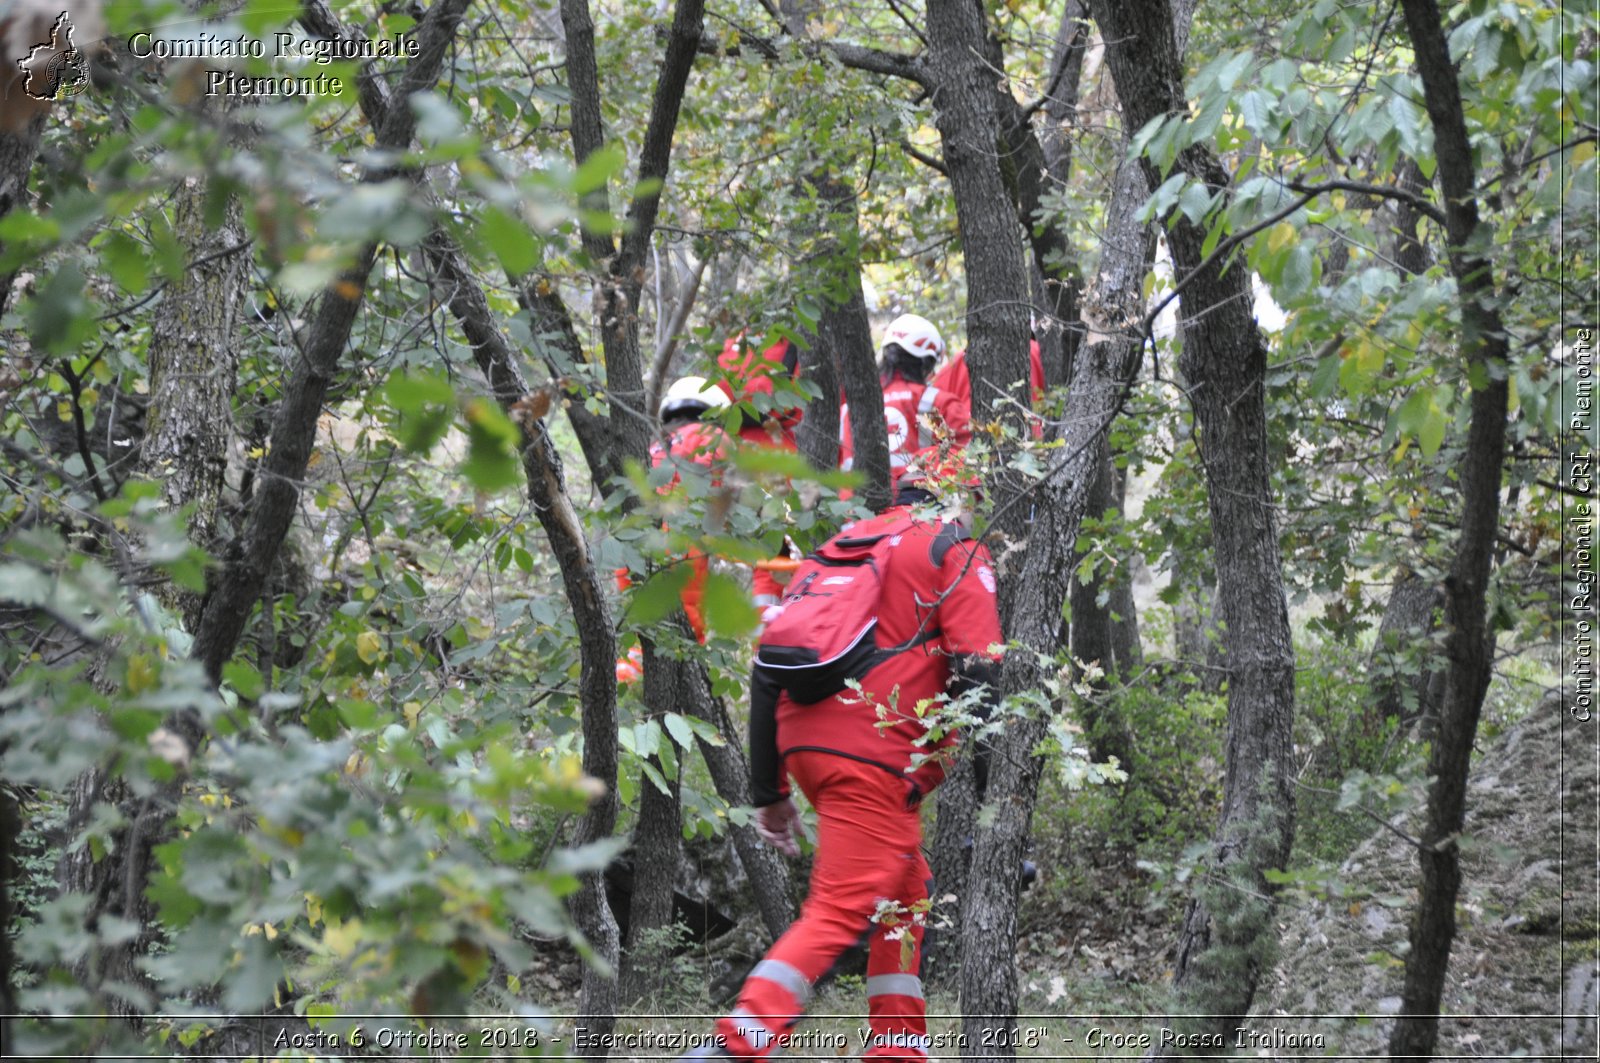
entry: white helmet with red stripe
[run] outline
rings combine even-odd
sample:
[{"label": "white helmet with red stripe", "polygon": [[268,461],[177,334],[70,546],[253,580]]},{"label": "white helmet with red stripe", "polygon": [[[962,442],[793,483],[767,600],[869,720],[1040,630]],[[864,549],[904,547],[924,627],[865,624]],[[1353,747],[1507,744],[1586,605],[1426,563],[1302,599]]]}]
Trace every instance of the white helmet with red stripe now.
[{"label": "white helmet with red stripe", "polygon": [[880,348],[880,355],[891,345],[896,345],[915,357],[935,362],[945,354],[945,343],[937,328],[925,318],[912,314],[905,314],[898,317],[889,325]]},{"label": "white helmet with red stripe", "polygon": [[674,382],[668,389],[663,399],[660,414],[665,421],[676,417],[699,417],[709,410],[728,407],[730,401],[725,392],[699,376],[686,376]]}]

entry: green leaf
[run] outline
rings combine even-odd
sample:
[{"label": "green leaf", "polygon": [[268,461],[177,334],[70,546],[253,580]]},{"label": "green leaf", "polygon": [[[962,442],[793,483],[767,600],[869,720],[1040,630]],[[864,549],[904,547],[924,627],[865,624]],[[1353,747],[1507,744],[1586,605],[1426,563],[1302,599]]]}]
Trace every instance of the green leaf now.
[{"label": "green leaf", "polygon": [[578,168],[572,178],[573,190],[580,196],[603,188],[608,180],[621,172],[627,162],[623,153],[617,146],[607,145],[591,154]]},{"label": "green leaf", "polygon": [[1197,225],[1202,221],[1210,209],[1214,197],[1202,182],[1192,182],[1185,187],[1178,201],[1178,207],[1191,222]]},{"label": "green leaf", "polygon": [[689,724],[684,717],[676,713],[667,713],[662,719],[666,730],[676,744],[685,751],[689,751],[693,748],[694,740],[693,732]]},{"label": "green leaf", "polygon": [[69,354],[96,333],[98,326],[91,305],[85,295],[85,278],[76,261],[68,260],[62,264],[37,293],[29,308],[29,326],[34,342],[54,354]]},{"label": "green leaf", "polygon": [[752,630],[759,621],[759,614],[746,588],[731,578],[720,573],[713,572],[707,577],[703,601],[708,626],[721,633],[737,636],[743,635]]},{"label": "green leaf", "polygon": [[244,697],[253,700],[260,697],[265,688],[262,676],[256,668],[242,661],[234,661],[223,666],[223,679]]},{"label": "green leaf", "polygon": [[52,591],[52,580],[48,575],[30,566],[21,564],[0,565],[0,597],[18,605],[39,605],[49,601]]},{"label": "green leaf", "polygon": [[491,400],[476,398],[468,402],[463,412],[467,422],[469,449],[466,461],[462,464],[462,472],[478,490],[486,492],[498,491],[515,485],[521,479],[519,430]]},{"label": "green leaf", "polygon": [[1177,201],[1181,191],[1188,180],[1187,174],[1180,172],[1168,178],[1155,191],[1140,212],[1140,218],[1145,220],[1162,219]]},{"label": "green leaf", "polygon": [[1272,109],[1270,97],[1258,90],[1249,90],[1239,98],[1238,105],[1240,117],[1248,129],[1257,136],[1263,136],[1271,123]]},{"label": "green leaf", "polygon": [[477,225],[477,234],[499,259],[509,274],[518,277],[528,272],[539,260],[540,246],[522,219],[493,206],[484,209]]},{"label": "green leaf", "polygon": [[99,249],[102,262],[115,283],[126,292],[133,293],[142,291],[149,281],[149,254],[147,249],[127,234],[119,231],[113,231],[106,236]]},{"label": "green leaf", "polygon": [[1430,458],[1436,454],[1442,444],[1448,425],[1448,418],[1430,393],[1423,421],[1418,431],[1418,438],[1424,454]]},{"label": "green leaf", "polygon": [[678,606],[680,594],[692,572],[692,567],[685,562],[668,566],[655,573],[633,591],[627,610],[628,620],[637,625],[649,624],[661,619]]},{"label": "green leaf", "polygon": [[1310,243],[1298,243],[1289,253],[1284,262],[1279,287],[1282,298],[1286,301],[1296,299],[1308,294],[1314,282],[1313,252]]},{"label": "green leaf", "polygon": [[451,103],[433,92],[422,92],[413,96],[410,101],[417,118],[416,131],[417,139],[425,145],[447,144],[461,140],[465,134],[460,114]]},{"label": "green leaf", "polygon": [[449,382],[442,374],[427,373],[411,374],[400,373],[390,376],[385,388],[387,398],[400,417],[397,434],[403,447],[414,453],[426,452],[434,446],[449,428],[455,403],[454,391]]},{"label": "green leaf", "polygon": [[1388,112],[1393,120],[1403,148],[1407,154],[1415,158],[1421,153],[1421,137],[1419,129],[1419,116],[1416,106],[1405,96],[1397,92],[1389,97]]}]

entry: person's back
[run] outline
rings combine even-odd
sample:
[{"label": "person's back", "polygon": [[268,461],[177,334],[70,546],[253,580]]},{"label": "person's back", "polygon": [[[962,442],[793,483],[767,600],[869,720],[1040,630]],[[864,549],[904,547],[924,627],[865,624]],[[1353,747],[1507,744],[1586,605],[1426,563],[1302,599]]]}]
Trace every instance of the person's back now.
[{"label": "person's back", "polygon": [[[935,365],[944,352],[944,342],[937,329],[924,318],[908,314],[897,318],[889,327],[880,350],[880,377],[892,480],[898,479],[918,454],[937,444],[941,434],[959,448],[970,440],[970,403],[963,407],[957,395],[931,381]],[[847,403],[841,406],[841,427],[840,468],[853,469],[854,444]]]},{"label": "person's back", "polygon": [[[817,749],[868,762],[895,773],[906,773],[917,756],[933,752],[918,744],[927,731],[916,705],[944,693],[952,678],[952,661],[991,658],[1000,639],[994,570],[987,548],[969,539],[957,524],[918,517],[912,506],[898,506],[849,528],[847,535],[862,538],[881,531],[899,531],[883,579],[876,638],[879,648],[908,647],[889,657],[860,679],[861,695],[851,690],[804,706],[772,688],[752,691],[752,716],[766,712],[769,697],[775,722],[774,751],[779,761],[792,749]],[[778,766],[765,764],[752,748],[752,777],[757,805],[767,796],[778,799],[776,786],[763,794],[762,785],[777,774]],[[908,777],[927,793],[943,778],[942,764],[933,759]]]}]

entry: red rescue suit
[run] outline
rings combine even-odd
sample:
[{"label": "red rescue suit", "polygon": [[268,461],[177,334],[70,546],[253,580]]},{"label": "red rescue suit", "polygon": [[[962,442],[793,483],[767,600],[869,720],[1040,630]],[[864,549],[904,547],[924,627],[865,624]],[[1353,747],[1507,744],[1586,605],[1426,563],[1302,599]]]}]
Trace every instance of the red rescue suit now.
[{"label": "red rescue suit", "polygon": [[[724,376],[715,383],[736,403],[750,403],[758,396],[774,397],[774,376],[785,375],[792,379],[798,376],[798,349],[787,340],[780,340],[762,351],[757,352],[745,345],[742,334],[728,339],[718,359],[718,367]],[[803,417],[803,406],[783,410],[771,410],[763,417],[747,412],[738,434],[741,439],[755,445],[797,451],[794,430]]]},{"label": "red rescue suit", "polygon": [[[964,404],[959,394],[934,383],[918,383],[907,380],[897,371],[884,386],[883,404],[892,479],[897,479],[918,453],[934,445],[941,426],[957,447],[964,447],[970,440],[970,398]],[[848,404],[842,404],[840,414],[841,430],[840,469],[850,470],[853,466],[853,440]]]},{"label": "red rescue suit", "polygon": [[[781,802],[789,792],[786,774],[802,789],[817,812],[819,833],[809,892],[799,917],[746,979],[734,1011],[717,1025],[729,1052],[741,1059],[765,1059],[799,1021],[813,985],[848,947],[869,939],[867,990],[872,1038],[863,1059],[925,1061],[929,1044],[920,977],[921,913],[932,885],[921,849],[920,800],[944,778],[942,757],[932,756],[913,770],[913,756],[940,752],[917,744],[927,732],[914,706],[950,688],[955,660],[993,660],[1001,639],[992,562],[986,547],[969,540],[956,524],[918,522],[893,545],[877,616],[880,647],[927,640],[882,662],[860,681],[867,702],[851,690],[809,705],[800,705],[758,673],[753,681],[750,731],[753,801],[758,807]],[[861,536],[907,517],[910,507],[896,507],[849,530]]]},{"label": "red rescue suit", "polygon": [[[750,403],[758,396],[774,397],[774,376],[785,375],[792,379],[798,376],[798,348],[783,338],[759,353],[745,344],[743,333],[728,339],[718,359],[718,368],[725,375],[715,383],[735,402]],[[768,411],[764,417],[746,410],[738,434],[741,441],[756,446],[798,452],[795,429],[803,418],[803,407]],[[752,577],[752,596],[758,608],[776,605],[783,592],[783,585],[767,569],[756,569]]]},{"label": "red rescue suit", "polygon": [[[657,467],[670,458],[679,461],[687,461],[708,469],[726,457],[727,437],[720,427],[691,421],[674,429],[664,449],[659,440],[652,443],[650,450],[651,466]],[[686,557],[693,571],[680,593],[682,605],[696,638],[703,643],[706,637],[706,627],[702,605],[709,564],[706,554],[693,548]],[[676,474],[671,483],[660,488],[664,494],[679,482],[680,477]]]},{"label": "red rescue suit", "polygon": [[[658,467],[670,458],[676,462],[689,462],[709,469],[726,456],[727,437],[720,427],[689,420],[673,429],[665,446],[658,440],[651,443],[649,454],[652,468]],[[705,642],[706,630],[702,607],[704,588],[709,570],[708,560],[702,551],[692,549],[685,559],[691,566],[691,576],[680,593],[681,602],[696,639]],[[636,682],[642,675],[642,653],[636,645],[616,665],[616,679],[622,683]],[[618,591],[625,591],[633,585],[627,568],[617,568],[614,573]],[[680,482],[680,476],[675,474],[671,482],[660,487],[658,493],[665,494]]]}]

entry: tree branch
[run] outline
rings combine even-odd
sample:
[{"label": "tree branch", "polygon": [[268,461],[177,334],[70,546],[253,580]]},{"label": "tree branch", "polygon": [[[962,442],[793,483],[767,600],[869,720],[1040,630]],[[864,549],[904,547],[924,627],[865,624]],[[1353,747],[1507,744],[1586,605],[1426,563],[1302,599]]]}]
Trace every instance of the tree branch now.
[{"label": "tree branch", "polygon": [[902,148],[910,157],[946,177],[950,176],[949,171],[944,161],[935,156],[926,153],[917,148],[907,140],[902,139],[900,143]]},{"label": "tree branch", "polygon": [[1426,197],[1401,187],[1341,179],[1315,183],[1300,181],[1290,181],[1285,184],[1290,190],[1315,196],[1337,190],[1349,191],[1371,196],[1396,200],[1410,205],[1413,209],[1441,225],[1445,224],[1445,213],[1430,202]]}]

